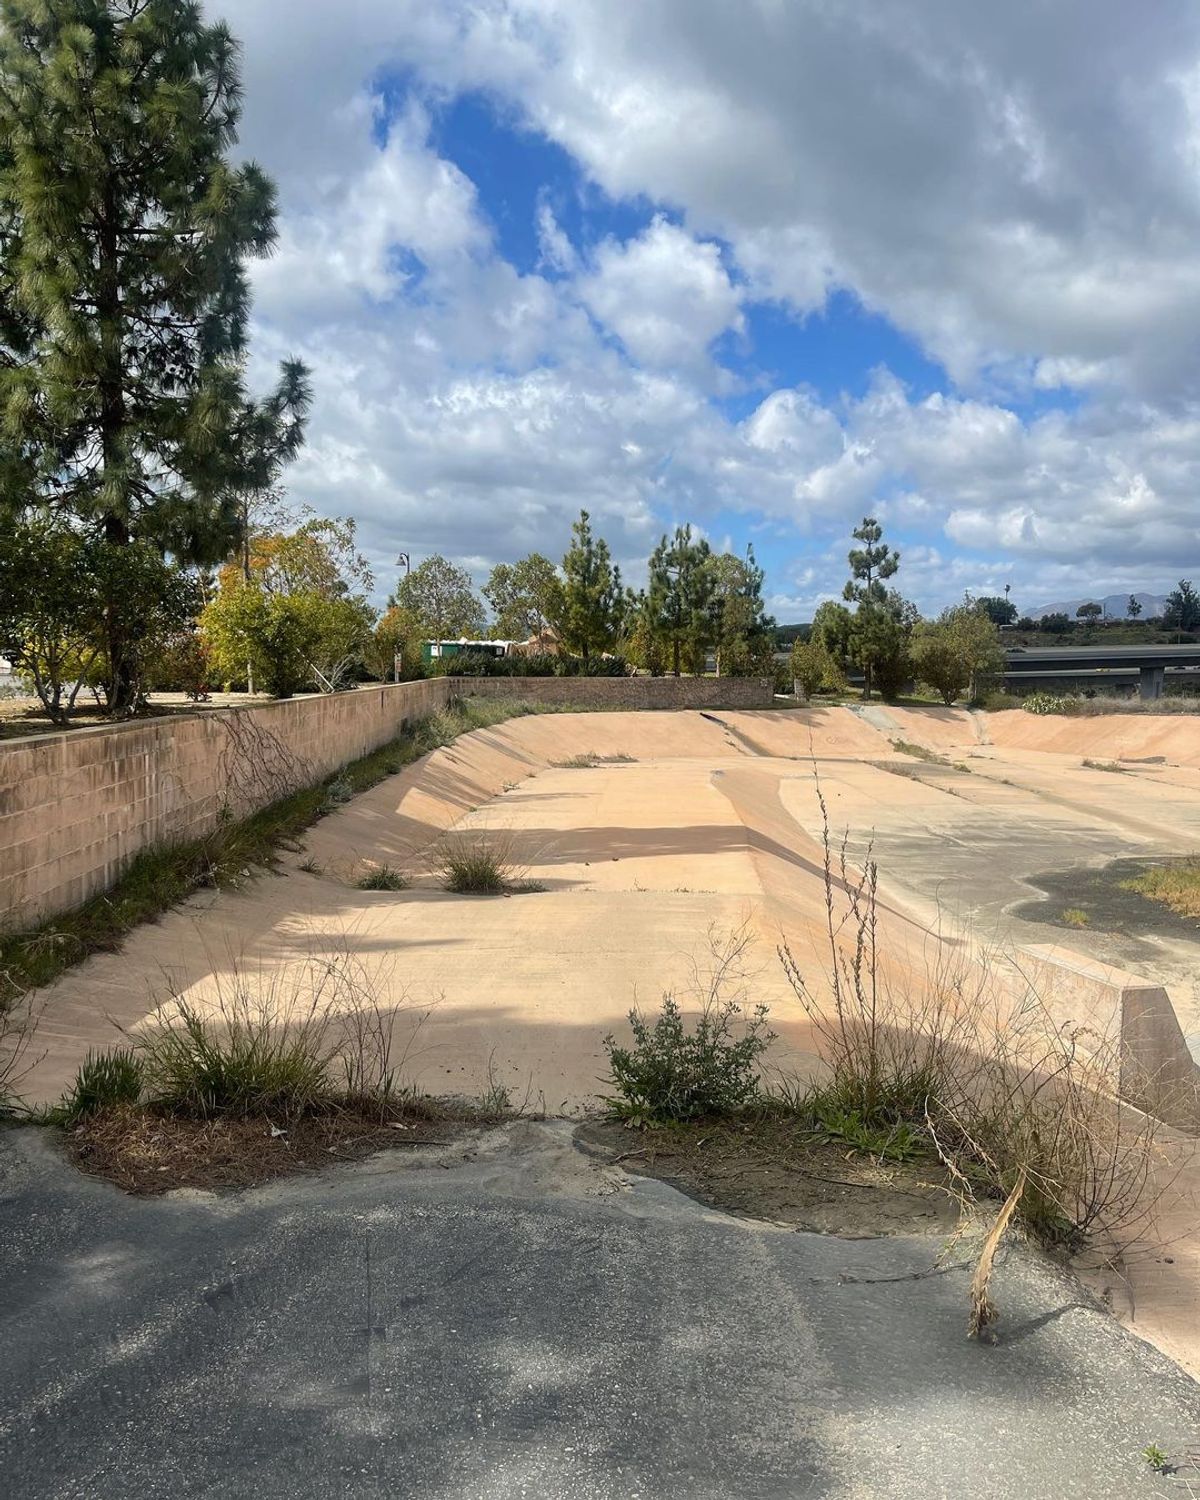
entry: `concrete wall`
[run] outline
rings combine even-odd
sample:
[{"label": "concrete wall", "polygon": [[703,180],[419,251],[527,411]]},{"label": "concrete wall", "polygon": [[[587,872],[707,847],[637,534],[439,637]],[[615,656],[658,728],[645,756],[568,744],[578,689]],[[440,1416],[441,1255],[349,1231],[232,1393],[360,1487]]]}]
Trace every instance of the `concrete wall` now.
[{"label": "concrete wall", "polygon": [[520,696],[528,701],[550,704],[574,704],[591,708],[616,710],[683,709],[736,709],[751,710],[772,707],[774,695],[770,679],[689,677],[571,678],[452,678],[461,696],[502,697]]},{"label": "concrete wall", "polygon": [[139,850],[202,836],[214,828],[226,810],[235,817],[243,816],[393,740],[405,725],[447,705],[454,696],[523,697],[533,701],[621,709],[770,706],[771,683],[747,679],[434,679],[232,709],[214,710],[0,742],[0,927],[22,928],[74,906],[112,884]]},{"label": "concrete wall", "polygon": [[1084,1054],[1114,1048],[1119,1077],[1113,1081],[1120,1097],[1184,1132],[1200,1134],[1200,1065],[1192,1058],[1176,1012],[1165,989],[1127,972],[1054,945],[1022,947],[1015,963],[1018,971],[1058,1025],[1079,1028],[1076,1044]]},{"label": "concrete wall", "polygon": [[239,708],[202,712],[0,742],[0,925],[21,928],[74,906],[113,883],[137,852],[152,846],[200,837],[214,828],[225,810],[241,817],[395,739],[405,724],[448,704],[453,690],[445,678]]}]

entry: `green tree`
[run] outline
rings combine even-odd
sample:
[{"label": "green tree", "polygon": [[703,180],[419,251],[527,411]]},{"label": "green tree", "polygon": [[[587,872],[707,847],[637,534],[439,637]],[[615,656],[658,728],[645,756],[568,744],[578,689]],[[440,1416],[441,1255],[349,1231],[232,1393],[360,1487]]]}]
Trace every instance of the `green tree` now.
[{"label": "green tree", "polygon": [[1065,612],[1054,612],[1041,617],[1039,627],[1042,631],[1052,634],[1066,634],[1071,632],[1074,627],[1072,620]]},{"label": "green tree", "polygon": [[632,665],[656,677],[663,676],[666,669],[666,654],[663,642],[655,629],[648,596],[645,590],[627,590],[624,617],[624,636],[621,643],[622,652]]},{"label": "green tree", "polygon": [[213,673],[225,682],[239,681],[249,666],[257,683],[276,697],[288,697],[308,686],[328,693],[346,685],[354,667],[363,657],[370,643],[373,614],[363,602],[346,597],[327,597],[309,590],[294,594],[271,594],[254,582],[247,584],[237,574],[201,614],[201,630]]},{"label": "green tree", "polygon": [[874,518],[866,517],[851,535],[864,546],[851,550],[847,556],[852,575],[843,592],[843,599],[857,604],[859,619],[855,630],[853,655],[864,676],[863,699],[869,700],[875,679],[882,670],[892,678],[899,669],[896,660],[903,631],[902,621],[888,605],[888,592],[884,584],[898,569],[901,556],[882,540],[882,528]]},{"label": "green tree", "polygon": [[1168,594],[1163,615],[1163,623],[1168,629],[1191,630],[1200,625],[1200,597],[1189,580],[1180,580],[1178,586]]},{"label": "green tree", "polygon": [[698,659],[703,664],[703,655],[714,634],[713,600],[714,586],[711,549],[704,539],[693,540],[691,524],[677,527],[672,537],[664,534],[650,559],[649,570],[648,606],[656,633],[668,645],[674,676],[679,677],[685,656],[694,670]]},{"label": "green tree", "polygon": [[896,607],[888,595],[881,601],[877,599],[862,602],[854,615],[850,646],[851,661],[862,671],[864,679],[863,697],[867,698],[872,689],[877,689],[886,700],[898,695],[911,675],[911,664],[908,653],[911,623],[904,613]]},{"label": "green tree", "polygon": [[245,577],[244,559],[221,570],[219,594],[204,607],[199,624],[214,673],[229,683],[248,677],[277,696],[289,696],[307,685],[328,692],[345,686],[370,649],[375,615],[364,594],[374,583],[366,561],[357,551],[353,520],[311,519],[294,532],[254,536],[249,554],[249,580]]},{"label": "green tree", "polygon": [[792,645],[790,660],[790,669],[795,691],[806,700],[823,689],[834,691],[845,691],[845,675],[820,640],[813,634],[807,641],[797,638]]},{"label": "green tree", "polygon": [[1132,592],[1127,601],[1126,613],[1128,618],[1136,621],[1143,611],[1143,606]]},{"label": "green tree", "polygon": [[500,639],[523,641],[541,635],[561,619],[563,608],[563,585],[555,565],[543,555],[535,552],[513,564],[502,563],[493,568],[482,593],[496,615],[494,633]]},{"label": "green tree", "polygon": [[852,662],[851,644],[854,630],[854,617],[844,604],[830,600],[822,603],[815,612],[809,635],[809,639],[820,647],[834,664],[843,678]]},{"label": "green tree", "polygon": [[894,575],[899,567],[900,555],[882,541],[882,528],[874,518],[866,517],[852,533],[854,539],[864,544],[862,548],[852,549],[848,555],[852,576],[845,586],[842,596],[846,601],[860,603],[884,603],[887,596],[885,581]]},{"label": "green tree", "polygon": [[1005,626],[1013,624],[1018,618],[1017,608],[1004,596],[982,596],[975,601],[976,605],[985,612],[996,626]]},{"label": "green tree", "polygon": [[[191,0],[0,0],[0,478],[8,510],[41,501],[97,530],[109,548],[140,542],[183,562],[212,563],[228,555],[239,535],[236,489],[248,469],[238,423],[248,406],[242,379],[249,302],[245,261],[268,252],[275,238],[274,192],[258,166],[230,162],[241,105],[236,46],[224,25],[206,26]],[[108,687],[112,708],[126,712],[137,702],[137,600],[121,593],[105,600],[108,662],[121,676]],[[114,564],[98,575],[116,579],[122,570]],[[280,391],[299,373],[292,364]]]},{"label": "green tree", "polygon": [[1091,624],[1103,615],[1103,607],[1098,603],[1089,601],[1082,604],[1076,609],[1076,616],[1081,619],[1087,624]]},{"label": "green tree", "polygon": [[712,555],[708,563],[711,579],[709,608],[712,619],[712,641],[715,647],[717,675],[742,675],[762,654],[763,638],[770,635],[773,643],[774,621],[765,615],[762,594],[764,572],[757,564],[752,547],[748,546],[744,559],[730,554]]},{"label": "green tree", "polygon": [[376,625],[366,657],[366,665],[375,677],[381,680],[391,680],[395,671],[398,657],[400,680],[406,680],[424,675],[421,649],[424,635],[419,617],[412,610],[393,605],[387,609]]},{"label": "green tree", "polygon": [[[112,684],[126,681],[133,691],[129,706],[137,706],[147,690],[146,675],[169,644],[190,626],[201,603],[196,576],[165,559],[153,545],[139,541],[117,549],[93,532],[42,513],[21,519],[6,531],[0,546],[0,650],[29,681],[54,722],[66,722],[82,688],[88,687],[111,709]],[[111,599],[123,599],[130,631],[116,636],[106,628]],[[128,653],[125,659],[113,660],[109,654],[115,644]]]},{"label": "green tree", "polygon": [[561,564],[564,577],[560,633],[564,646],[587,661],[594,655],[610,651],[618,640],[624,623],[625,605],[619,570],[612,562],[606,541],[593,536],[588,511],[581,510],[579,519],[573,526],[573,541]]},{"label": "green tree", "polygon": [[41,515],[7,526],[0,537],[0,652],[31,685],[52,721],[65,724],[80,692],[88,682],[96,679],[103,653],[103,605],[95,588],[87,586],[93,575],[95,541],[74,528]]},{"label": "green tree", "polygon": [[942,696],[947,706],[968,689],[972,698],[978,697],[984,678],[1003,672],[1004,658],[996,626],[979,601],[945,609],[937,620],[918,623],[914,629],[910,649],[913,666],[918,677]]},{"label": "green tree", "polygon": [[249,565],[242,570],[247,581],[255,581],[270,594],[293,594],[308,591],[330,598],[364,596],[374,587],[374,578],[366,558],[358,551],[356,536],[357,524],[352,518],[311,518],[291,532],[261,533],[253,535],[245,554]]},{"label": "green tree", "polygon": [[469,573],[438,554],[433,554],[402,579],[387,604],[411,611],[420,621],[427,638],[435,641],[481,637],[485,627],[485,612]]}]

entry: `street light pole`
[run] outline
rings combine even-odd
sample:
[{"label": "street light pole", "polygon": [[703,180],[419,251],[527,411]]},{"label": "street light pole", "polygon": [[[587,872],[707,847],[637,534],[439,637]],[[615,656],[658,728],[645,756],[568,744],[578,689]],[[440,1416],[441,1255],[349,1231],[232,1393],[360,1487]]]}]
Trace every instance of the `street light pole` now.
[{"label": "street light pole", "polygon": [[[402,652],[398,649],[394,652],[393,669],[395,683],[399,684],[402,667]],[[398,555],[397,566],[403,568],[405,578],[410,575],[410,553],[403,552]]]}]

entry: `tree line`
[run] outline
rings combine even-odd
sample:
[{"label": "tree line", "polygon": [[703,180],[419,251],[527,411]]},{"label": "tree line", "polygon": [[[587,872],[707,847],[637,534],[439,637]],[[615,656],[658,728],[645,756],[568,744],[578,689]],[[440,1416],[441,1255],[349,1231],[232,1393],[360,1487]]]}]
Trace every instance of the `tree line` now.
[{"label": "tree line", "polygon": [[[630,587],[584,511],[558,564],[539,552],[495,567],[479,593],[468,574],[443,557],[429,557],[398,582],[380,619],[369,602],[374,583],[349,521],[290,512],[279,495],[281,473],[302,447],[312,395],[309,373],[298,359],[285,360],[265,397],[247,389],[248,263],[271,252],[276,236],[275,188],[258,165],[234,159],[241,102],[237,44],[224,24],[207,25],[191,0],[0,0],[0,651],[33,685],[53,719],[64,720],[85,691],[113,716],[135,713],[153,688],[229,684],[281,693],[338,687],[364,674],[420,671],[422,640],[492,635],[544,643],[540,669],[669,673],[769,674],[775,666],[775,622],[766,614],[755,554],[719,554],[686,523],[661,536],[641,578]],[[819,688],[861,673],[866,693],[894,694],[915,675],[945,694],[962,691],[993,665],[1008,600],[970,600],[927,623],[891,584],[901,561],[870,516],[856,529],[844,599],[823,604],[794,658],[795,679]],[[1200,623],[1200,603],[1184,582],[1169,605],[1181,629]]]},{"label": "tree line", "polygon": [[[397,659],[405,676],[420,674],[422,642],[491,639],[525,643],[522,660],[509,662],[508,669],[599,672],[635,669],[652,673],[704,673],[710,662],[721,675],[772,674],[776,622],[766,614],[762,595],[763,573],[749,547],[744,557],[717,553],[686,524],[663,536],[648,560],[645,582],[638,588],[626,587],[607,541],[596,533],[586,509],[573,525],[571,543],[558,565],[541,552],[495,566],[478,592],[470,573],[440,555],[432,556],[401,578],[373,632],[367,659],[380,675]],[[502,670],[468,654],[451,660],[457,669]]]},{"label": "tree line", "polygon": [[826,601],[818,607],[807,636],[796,640],[791,652],[791,674],[798,692],[807,697],[819,691],[845,692],[851,673],[861,677],[863,697],[897,698],[912,682],[924,683],[949,704],[965,693],[974,698],[1003,671],[1004,658],[990,600],[966,597],[962,604],[945,609],[933,620],[922,619],[916,607],[889,583],[899,570],[900,554],[885,541],[879,521],[867,516],[852,533],[855,543],[848,555],[850,576],[844,587],[842,601]]}]

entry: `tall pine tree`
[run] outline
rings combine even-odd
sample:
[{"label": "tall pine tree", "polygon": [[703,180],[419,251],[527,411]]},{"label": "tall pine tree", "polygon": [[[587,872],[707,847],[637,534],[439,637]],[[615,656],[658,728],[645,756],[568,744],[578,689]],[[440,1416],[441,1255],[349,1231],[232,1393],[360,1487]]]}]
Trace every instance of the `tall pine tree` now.
[{"label": "tall pine tree", "polygon": [[891,607],[885,581],[896,574],[901,556],[882,540],[882,528],[875,518],[866,517],[851,535],[864,546],[849,551],[848,558],[852,576],[844,587],[843,598],[858,605],[855,621],[856,656],[864,674],[863,699],[869,700],[875,678],[887,659],[896,655],[900,638],[900,623],[897,608]]},{"label": "tall pine tree", "polygon": [[[0,512],[47,509],[100,536],[112,548],[141,542],[184,563],[213,563],[230,555],[239,540],[242,495],[268,452],[294,453],[308,390],[302,366],[286,366],[278,396],[256,408],[247,399],[242,380],[249,301],[245,261],[269,252],[276,234],[273,186],[257,166],[229,161],[241,107],[237,47],[224,25],[207,25],[193,0],[0,0]],[[137,611],[118,595],[104,603],[110,661],[127,664]],[[135,677],[125,666],[111,693],[111,707],[127,711]]]},{"label": "tall pine tree", "polygon": [[579,520],[573,525],[573,543],[561,562],[564,578],[561,609],[560,636],[568,650],[579,654],[585,662],[615,646],[623,622],[625,602],[618,569],[612,562],[606,541],[593,536],[588,512],[582,509]]},{"label": "tall pine tree", "polygon": [[648,602],[656,633],[670,648],[674,676],[680,676],[685,652],[691,668],[703,670],[703,654],[715,634],[715,623],[711,608],[715,581],[711,566],[711,549],[704,539],[694,540],[689,524],[677,528],[671,538],[664,534],[650,559]]}]

